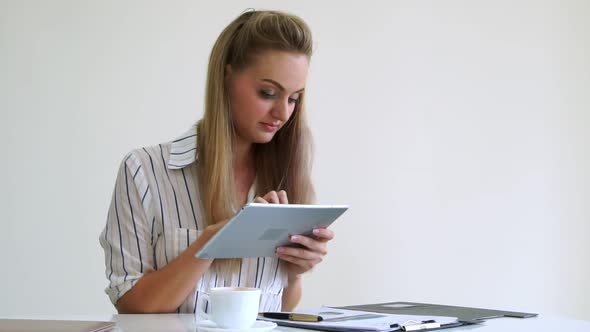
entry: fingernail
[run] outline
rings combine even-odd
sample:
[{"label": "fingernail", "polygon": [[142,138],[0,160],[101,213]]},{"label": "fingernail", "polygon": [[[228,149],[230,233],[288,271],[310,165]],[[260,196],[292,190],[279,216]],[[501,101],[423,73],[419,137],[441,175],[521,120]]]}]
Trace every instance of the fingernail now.
[{"label": "fingernail", "polygon": [[291,241],[296,241],[300,238],[296,235],[292,235],[294,236],[291,236]]},{"label": "fingernail", "polygon": [[276,249],[276,250],[277,253],[281,253],[285,250],[281,247],[280,247]]},{"label": "fingernail", "polygon": [[318,235],[320,234],[320,229],[314,229],[313,232],[313,234]]}]

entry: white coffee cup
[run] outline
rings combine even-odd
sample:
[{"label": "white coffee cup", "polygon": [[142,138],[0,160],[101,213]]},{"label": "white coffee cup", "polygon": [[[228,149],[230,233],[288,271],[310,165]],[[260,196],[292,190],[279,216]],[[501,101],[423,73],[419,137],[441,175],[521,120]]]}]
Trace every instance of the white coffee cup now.
[{"label": "white coffee cup", "polygon": [[252,327],[257,318],[259,310],[259,304],[261,291],[257,288],[239,287],[218,287],[210,289],[210,293],[200,295],[200,300],[209,300],[208,306],[210,314],[205,313],[199,305],[198,316],[212,321],[221,328],[244,329]]}]

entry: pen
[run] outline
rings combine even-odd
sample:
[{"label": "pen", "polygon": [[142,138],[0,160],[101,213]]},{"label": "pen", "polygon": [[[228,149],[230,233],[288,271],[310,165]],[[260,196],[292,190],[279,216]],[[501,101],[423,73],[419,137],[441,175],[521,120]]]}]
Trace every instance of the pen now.
[{"label": "pen", "polygon": [[296,321],[305,322],[319,322],[323,320],[322,316],[307,314],[292,313],[272,312],[264,312],[259,314],[265,318]]},{"label": "pen", "polygon": [[417,324],[411,325],[402,325],[400,330],[408,332],[411,331],[415,331],[431,329],[436,329],[441,327],[441,325],[434,320],[426,320],[421,322],[417,322]]}]

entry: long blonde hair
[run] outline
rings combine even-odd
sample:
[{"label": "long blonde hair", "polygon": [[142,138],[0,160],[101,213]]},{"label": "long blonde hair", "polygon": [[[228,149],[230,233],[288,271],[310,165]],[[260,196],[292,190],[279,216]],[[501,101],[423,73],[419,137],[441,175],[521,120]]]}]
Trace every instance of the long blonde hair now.
[{"label": "long blonde hair", "polygon": [[[243,13],[228,25],[220,35],[214,45],[210,55],[207,78],[204,116],[198,124],[198,152],[200,193],[206,219],[208,225],[230,218],[235,214],[237,206],[233,167],[233,143],[235,135],[231,117],[228,93],[224,78],[227,64],[238,70],[251,66],[256,55],[268,50],[277,50],[305,54],[309,59],[312,54],[312,41],[310,29],[302,19],[290,14],[274,11],[248,11]],[[314,191],[311,179],[311,168],[312,140],[305,116],[304,97],[302,93],[289,120],[276,134],[271,142],[264,144],[255,144],[253,148],[256,172],[256,195],[263,195],[272,190],[286,190],[290,203],[308,204],[314,202]]]}]

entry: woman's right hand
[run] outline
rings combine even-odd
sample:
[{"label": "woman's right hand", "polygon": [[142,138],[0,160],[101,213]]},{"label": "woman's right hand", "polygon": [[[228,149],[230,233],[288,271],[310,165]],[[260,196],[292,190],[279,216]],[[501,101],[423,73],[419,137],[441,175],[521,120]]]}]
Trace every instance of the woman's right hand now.
[{"label": "woman's right hand", "polygon": [[[281,204],[288,204],[287,193],[283,190],[277,191],[271,191],[266,194],[262,197],[256,197],[254,202],[258,203]],[[230,220],[228,219],[215,223],[206,227],[201,237],[208,241],[212,237]]]},{"label": "woman's right hand", "polygon": [[[254,202],[259,203],[282,204],[288,204],[287,193],[283,190],[279,191],[271,191],[262,197],[256,197]],[[215,223],[206,227],[202,236],[204,236],[208,240],[218,232],[230,219],[227,219],[222,221]]]},{"label": "woman's right hand", "polygon": [[207,240],[214,236],[229,220],[230,219],[227,219],[208,226],[205,229],[202,236],[204,235]]},{"label": "woman's right hand", "polygon": [[271,191],[266,194],[262,197],[256,197],[255,201],[253,202],[258,203],[283,204],[288,204],[289,202],[288,203],[287,193],[283,190],[279,190],[281,191]]}]

